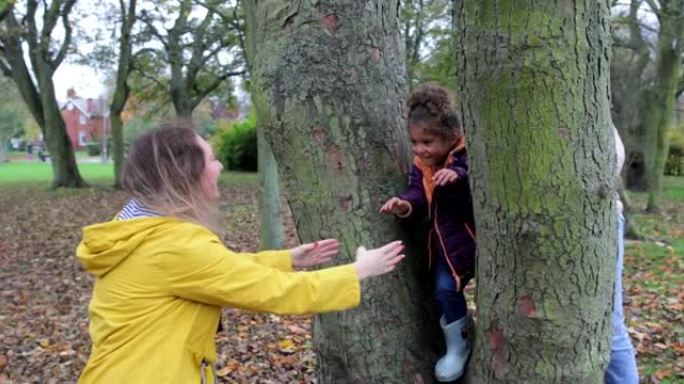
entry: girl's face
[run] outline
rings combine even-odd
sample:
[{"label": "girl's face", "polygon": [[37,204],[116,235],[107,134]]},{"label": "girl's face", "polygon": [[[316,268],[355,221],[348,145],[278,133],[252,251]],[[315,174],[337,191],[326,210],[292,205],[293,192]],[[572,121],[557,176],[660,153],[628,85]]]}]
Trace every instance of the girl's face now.
[{"label": "girl's face", "polygon": [[456,142],[455,138],[450,140],[434,134],[426,130],[424,126],[418,124],[409,126],[409,134],[413,147],[414,154],[422,160],[427,166],[440,166],[444,164],[453,146]]},{"label": "girl's face", "polygon": [[197,141],[204,154],[205,167],[200,177],[201,185],[207,196],[214,200],[219,198],[218,179],[223,167],[220,161],[217,160],[210,145],[204,139],[197,135]]}]

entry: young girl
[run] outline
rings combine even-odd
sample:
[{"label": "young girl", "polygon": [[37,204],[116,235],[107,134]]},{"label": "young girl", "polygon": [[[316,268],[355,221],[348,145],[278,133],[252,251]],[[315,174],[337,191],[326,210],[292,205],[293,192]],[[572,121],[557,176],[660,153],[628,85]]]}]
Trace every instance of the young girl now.
[{"label": "young girl", "polygon": [[212,219],[213,207],[219,195],[217,183],[222,166],[214,156],[209,144],[187,127],[172,125],[156,129],[140,137],[133,145],[124,168],[123,185],[132,198],[115,220],[86,227],[76,254],[84,267],[96,277],[89,309],[92,352],[80,379],[80,383],[194,383],[217,382],[213,364],[217,358],[214,338],[223,306],[283,314],[300,314],[342,310],[358,306],[360,299],[360,280],[390,272],[403,257],[401,242],[394,242],[375,250],[358,249],[356,263],[310,272],[293,272],[292,268],[312,266],[329,260],[338,251],[339,243],[332,239],[302,245],[291,250],[262,252],[256,254],[236,253],[226,248],[215,233],[216,224]]},{"label": "young girl", "polygon": [[462,375],[470,350],[465,334],[467,326],[467,307],[463,289],[474,273],[475,235],[471,198],[468,181],[468,169],[463,130],[458,116],[445,89],[434,85],[425,85],[411,94],[407,100],[409,133],[415,156],[410,175],[408,189],[404,193],[385,202],[379,211],[383,213],[392,213],[402,218],[417,217],[428,217],[430,221],[428,237],[429,262],[434,278],[434,296],[440,315],[440,322],[445,337],[447,352],[436,364],[435,373],[437,380],[445,382],[455,380]]}]

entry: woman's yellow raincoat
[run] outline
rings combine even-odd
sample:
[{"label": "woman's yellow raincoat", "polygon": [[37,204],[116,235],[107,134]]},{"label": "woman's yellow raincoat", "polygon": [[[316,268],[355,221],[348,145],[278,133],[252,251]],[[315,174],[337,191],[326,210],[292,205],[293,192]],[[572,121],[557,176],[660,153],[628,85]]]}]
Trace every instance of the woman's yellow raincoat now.
[{"label": "woman's yellow raincoat", "polygon": [[204,227],[169,217],[149,217],[99,224],[84,228],[82,241],[77,250],[77,256],[85,268],[96,277],[89,310],[92,351],[79,383],[201,383],[203,376],[213,383],[212,370],[203,368],[203,361],[210,366],[217,358],[214,337],[219,323],[222,306],[283,314],[300,314],[341,310],[357,306],[360,300],[359,281],[353,266],[348,265],[310,272],[292,272],[290,251],[270,251],[253,254],[232,252],[223,245],[217,236]]}]

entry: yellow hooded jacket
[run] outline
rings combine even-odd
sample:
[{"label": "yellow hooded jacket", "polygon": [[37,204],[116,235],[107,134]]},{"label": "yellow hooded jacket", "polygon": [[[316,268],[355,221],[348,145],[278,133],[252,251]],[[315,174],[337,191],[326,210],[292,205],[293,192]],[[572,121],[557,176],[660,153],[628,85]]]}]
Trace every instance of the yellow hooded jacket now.
[{"label": "yellow hooded jacket", "polygon": [[210,377],[210,372],[201,372],[202,360],[212,364],[217,358],[214,337],[219,323],[222,306],[282,314],[302,314],[341,310],[357,306],[360,300],[359,281],[352,264],[309,272],[292,272],[290,251],[270,251],[253,254],[232,252],[226,248],[215,234],[201,226],[169,217],[147,217],[93,225],[84,228],[82,241],[77,250],[77,256],[85,268],[96,277],[89,309],[92,352],[80,379],[79,383],[200,383],[203,373]]}]

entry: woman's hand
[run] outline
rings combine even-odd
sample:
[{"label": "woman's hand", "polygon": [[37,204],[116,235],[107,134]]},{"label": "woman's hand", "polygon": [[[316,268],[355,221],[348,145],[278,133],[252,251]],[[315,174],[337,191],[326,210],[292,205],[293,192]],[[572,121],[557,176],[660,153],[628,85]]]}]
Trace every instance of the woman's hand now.
[{"label": "woman's hand", "polygon": [[338,254],[339,248],[339,242],[334,239],[327,239],[311,243],[307,243],[291,249],[292,261],[292,266],[295,268],[301,268],[313,266],[330,261],[334,255]]},{"label": "woman's hand", "polygon": [[396,265],[406,256],[400,253],[404,250],[404,246],[401,241],[395,241],[375,249],[367,250],[363,247],[358,247],[356,254],[356,261],[354,264],[359,280],[374,276],[378,276],[390,272],[395,269]]},{"label": "woman's hand", "polygon": [[383,204],[379,211],[381,213],[391,213],[396,215],[403,216],[407,214],[411,208],[410,203],[405,200],[395,197],[393,197]]}]

